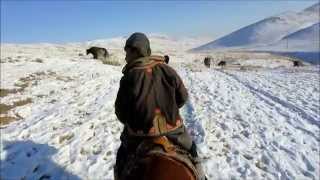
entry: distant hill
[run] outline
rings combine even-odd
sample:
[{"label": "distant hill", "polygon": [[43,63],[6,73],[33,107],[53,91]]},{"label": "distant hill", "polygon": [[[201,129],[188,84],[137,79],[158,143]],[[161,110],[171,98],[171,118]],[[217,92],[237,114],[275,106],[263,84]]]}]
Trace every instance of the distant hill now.
[{"label": "distant hill", "polygon": [[319,43],[320,23],[315,24],[307,27],[290,34],[284,37],[279,41],[269,46],[269,49],[273,50],[282,49],[280,50],[295,51],[319,51],[320,47]]},{"label": "distant hill", "polygon": [[192,51],[203,51],[219,49],[250,49],[259,48],[282,41],[285,37],[289,38],[290,33],[294,36],[297,35],[292,34],[309,27],[319,22],[319,3],[307,8],[300,12],[286,12],[275,16],[269,17],[235,31],[225,36],[196,48],[192,49]]}]

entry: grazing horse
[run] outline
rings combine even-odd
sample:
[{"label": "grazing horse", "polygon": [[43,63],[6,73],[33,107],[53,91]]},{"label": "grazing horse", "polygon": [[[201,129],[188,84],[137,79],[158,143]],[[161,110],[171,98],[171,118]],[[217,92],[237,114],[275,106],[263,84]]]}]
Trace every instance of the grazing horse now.
[{"label": "grazing horse", "polygon": [[221,66],[223,66],[221,67],[226,66],[226,61],[221,61],[216,65]]},{"label": "grazing horse", "polygon": [[296,67],[304,66],[303,65],[301,61],[294,60],[293,62],[293,66]]},{"label": "grazing horse", "polygon": [[211,60],[211,58],[209,57],[205,57],[204,61],[204,65],[209,68],[210,68]]},{"label": "grazing horse", "polygon": [[164,58],[165,63],[168,64],[169,62],[169,56],[167,55],[165,55]]},{"label": "grazing horse", "polygon": [[94,59],[96,59],[105,60],[108,56],[109,58],[109,54],[108,52],[105,48],[97,47],[92,47],[86,50],[86,52],[87,56],[88,54],[92,54]]}]

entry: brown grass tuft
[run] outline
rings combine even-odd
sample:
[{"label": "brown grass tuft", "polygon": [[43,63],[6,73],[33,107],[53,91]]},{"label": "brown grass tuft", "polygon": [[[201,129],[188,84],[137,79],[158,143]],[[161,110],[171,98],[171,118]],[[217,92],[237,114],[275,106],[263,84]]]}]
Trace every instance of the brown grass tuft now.
[{"label": "brown grass tuft", "polygon": [[15,94],[22,91],[21,89],[0,89],[0,97],[4,97],[10,94]]},{"label": "brown grass tuft", "polygon": [[28,98],[23,100],[17,101],[15,101],[12,105],[8,105],[0,103],[0,126],[2,126],[8,124],[13,121],[15,121],[21,119],[23,118],[17,114],[16,113],[16,117],[8,116],[8,113],[10,110],[20,106],[23,106],[27,104],[32,103],[32,99],[30,98]]},{"label": "brown grass tuft", "polygon": [[3,116],[5,117],[0,116],[0,126],[2,126],[10,123],[11,122],[18,120],[17,119],[17,118],[9,116]]}]

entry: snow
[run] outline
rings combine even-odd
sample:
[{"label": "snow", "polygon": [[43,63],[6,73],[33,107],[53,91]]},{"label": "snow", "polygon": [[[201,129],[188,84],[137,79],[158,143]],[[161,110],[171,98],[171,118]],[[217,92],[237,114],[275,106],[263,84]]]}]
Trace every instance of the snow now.
[{"label": "snow", "polygon": [[[203,54],[192,54],[185,51],[206,42],[204,39],[186,38],[174,38],[162,35],[150,35],[153,53],[162,55],[169,54],[171,66],[179,73],[188,89],[190,99],[180,111],[191,134],[199,147],[199,151],[208,179],[319,179],[320,162],[319,155],[320,148],[319,143],[320,111],[319,66],[292,67],[292,63],[289,59],[266,55],[260,56],[248,53],[235,55],[247,58],[236,59],[235,63],[255,68],[238,69],[229,67],[221,68],[217,67],[205,68],[202,63]],[[1,97],[1,104],[8,105],[31,97],[32,102],[9,110],[7,115],[23,117],[21,119],[2,126],[1,134],[0,179],[113,179],[113,169],[117,149],[120,144],[119,137],[123,127],[114,114],[114,103],[120,80],[122,66],[115,66],[104,64],[85,55],[79,57],[79,53],[85,54],[85,49],[93,45],[106,47],[114,58],[123,64],[124,53],[123,48],[125,37],[97,40],[82,43],[52,44],[1,44],[1,89],[18,89],[17,85],[27,84],[24,90]],[[229,56],[228,52],[224,54],[210,54],[214,57]]]},{"label": "snow", "polygon": [[[312,25],[295,32],[288,35],[284,37],[279,41],[273,44],[268,47],[270,50],[275,50],[275,51],[279,50],[294,51],[302,51],[306,52],[310,51],[312,52],[316,52],[320,50],[320,39],[319,35],[320,31],[320,23],[317,23]],[[267,49],[267,47],[263,47],[263,49]]]},{"label": "snow", "polygon": [[308,12],[311,13],[318,12],[320,9],[320,3],[317,3],[305,9],[303,12],[308,13]]},{"label": "snow", "polygon": [[[227,35],[206,44],[200,46],[196,48],[192,49],[192,51],[203,51],[214,50],[221,49],[219,50],[238,49],[248,49],[269,50],[271,46],[269,47],[270,44],[274,44],[281,40],[286,36],[290,34],[298,31],[319,22],[319,3],[318,3],[300,12],[285,12],[281,14],[266,18],[250,25],[246,26]],[[309,43],[313,43],[314,39],[319,43],[319,36],[313,35],[312,40],[307,39],[303,42],[309,41],[305,47],[303,43],[300,45],[305,49],[310,50],[311,47],[314,51],[314,45],[310,47]],[[288,47],[281,47],[277,46],[276,51],[283,49],[287,51]],[[319,51],[319,48],[315,50]]]}]

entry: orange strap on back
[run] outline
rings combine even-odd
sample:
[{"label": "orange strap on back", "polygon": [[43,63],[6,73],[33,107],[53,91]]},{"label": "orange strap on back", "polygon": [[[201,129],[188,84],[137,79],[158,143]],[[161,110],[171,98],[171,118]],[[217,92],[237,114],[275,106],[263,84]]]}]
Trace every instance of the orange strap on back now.
[{"label": "orange strap on back", "polygon": [[158,64],[163,64],[163,62],[161,61],[151,61],[150,63],[146,64],[143,66],[134,67],[131,69],[146,69],[151,68]]},{"label": "orange strap on back", "polygon": [[173,154],[176,153],[176,149],[174,145],[170,142],[166,136],[162,136],[154,138],[153,137],[152,141],[154,144],[161,145],[167,153]]}]

